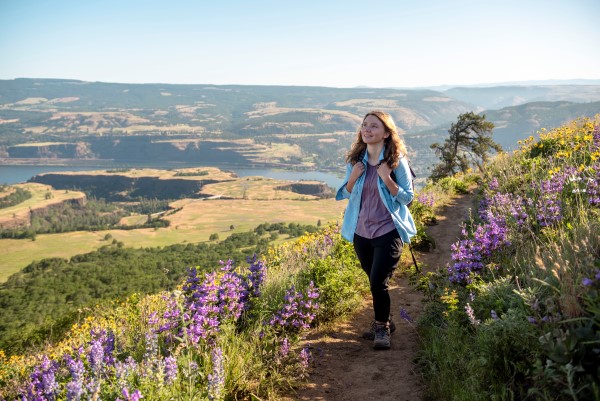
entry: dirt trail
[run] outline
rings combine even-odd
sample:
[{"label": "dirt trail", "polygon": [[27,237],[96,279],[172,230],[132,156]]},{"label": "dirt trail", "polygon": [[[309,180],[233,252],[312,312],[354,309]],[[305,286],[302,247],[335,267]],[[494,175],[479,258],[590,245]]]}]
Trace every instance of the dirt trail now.
[{"label": "dirt trail", "polygon": [[[414,326],[403,320],[399,315],[400,307],[404,308],[414,320],[418,317],[422,309],[422,295],[411,288],[405,274],[397,274],[393,279],[390,292],[392,303],[392,312],[397,329],[392,335],[392,345],[390,350],[376,351],[372,349],[372,342],[361,338],[361,334],[368,328],[372,318],[371,298],[366,299],[362,307],[350,320],[340,323],[333,329],[314,333],[307,339],[316,355],[316,365],[307,385],[300,389],[291,399],[298,400],[320,400],[331,401],[354,400],[376,400],[421,401],[423,383],[413,363],[418,347],[418,339]],[[460,237],[460,223],[468,217],[468,212],[474,197],[467,195],[455,199],[439,214],[443,215],[437,225],[428,227],[427,231],[436,241],[436,249],[429,253],[420,253],[417,257],[424,271],[434,271],[446,265],[450,259],[450,245]]]}]

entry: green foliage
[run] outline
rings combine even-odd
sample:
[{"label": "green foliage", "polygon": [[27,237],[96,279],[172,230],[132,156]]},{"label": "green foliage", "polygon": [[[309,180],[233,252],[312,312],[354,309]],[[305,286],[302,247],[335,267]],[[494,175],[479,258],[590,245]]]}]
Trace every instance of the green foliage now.
[{"label": "green foliage", "polygon": [[364,273],[357,262],[352,244],[337,238],[327,256],[323,258],[310,258],[308,262],[308,268],[301,273],[301,280],[305,282],[313,281],[322,293],[319,299],[319,305],[318,318],[319,322],[333,321],[350,313],[357,308],[368,291],[368,284]]},{"label": "green foliage", "polygon": [[[31,192],[18,187],[14,187],[14,191],[8,195],[0,197],[0,209],[10,207],[19,204],[32,197]],[[0,194],[8,189],[9,187],[4,185],[0,185]]]},{"label": "green foliage", "polygon": [[429,252],[435,248],[435,239],[427,234],[423,225],[421,224],[417,224],[417,232],[415,236],[411,239],[411,243],[414,249],[425,252]]},{"label": "green foliage", "polygon": [[181,176],[204,176],[209,175],[209,172],[205,170],[199,170],[201,171],[184,172],[180,171],[176,172],[174,176],[176,177]]},{"label": "green foliage", "polygon": [[464,194],[468,193],[468,188],[467,183],[454,177],[444,177],[439,180],[438,183],[441,188],[447,192],[453,194]]},{"label": "green foliage", "polygon": [[[141,228],[153,228],[168,227],[170,221],[149,217],[145,223],[125,226],[119,224],[120,220],[130,214],[126,210],[100,199],[99,200],[92,198],[83,204],[78,202],[65,202],[42,209],[38,209],[30,211],[30,226],[24,228],[0,229],[0,238],[14,238],[18,239],[33,238],[36,234],[47,233],[59,233],[75,231],[99,231],[114,228],[129,230]],[[168,202],[155,200],[144,200],[135,205],[129,205],[124,208],[133,211],[152,213],[168,209]]]},{"label": "green foliage", "polygon": [[494,150],[498,152],[502,150],[501,146],[496,143],[492,140],[492,132],[494,124],[486,120],[484,115],[478,115],[472,112],[468,112],[458,116],[457,122],[453,123],[448,131],[449,136],[442,145],[435,143],[431,145],[440,160],[439,164],[434,166],[431,173],[430,178],[435,181],[445,177],[450,177],[460,172],[465,173],[469,171],[472,167],[477,167],[480,172],[483,172],[483,167],[489,158],[490,151]]},{"label": "green foliage", "polygon": [[[528,139],[514,155],[500,155],[488,167],[480,189],[482,211],[465,228],[469,237],[455,244],[450,270],[454,271],[456,260],[462,262],[483,261],[478,270],[471,270],[468,280],[450,283],[447,272],[421,274],[411,280],[427,295],[428,303],[419,324],[424,346],[418,360],[429,383],[428,396],[433,399],[478,400],[498,399],[583,400],[600,399],[600,246],[600,213],[598,209],[599,150],[600,120],[579,120],[542,134],[539,143]],[[469,247],[476,232],[483,244],[481,254],[477,254],[477,248]],[[484,258],[470,260],[464,257],[467,248],[477,256],[489,251]]]},{"label": "green foliage", "polygon": [[268,241],[251,232],[234,234],[219,243],[211,244],[181,244],[160,248],[131,249],[116,241],[88,254],[73,256],[70,261],[63,259],[46,259],[30,264],[20,272],[13,275],[4,283],[0,285],[0,310],[3,317],[0,322],[0,347],[14,353],[34,343],[36,338],[44,339],[37,332],[52,331],[52,338],[60,337],[63,332],[56,328],[55,322],[79,308],[112,299],[126,297],[133,293],[149,294],[166,289],[173,289],[185,274],[185,268],[191,266],[202,266],[209,269],[228,258],[242,262],[248,253],[260,253],[268,247]]}]

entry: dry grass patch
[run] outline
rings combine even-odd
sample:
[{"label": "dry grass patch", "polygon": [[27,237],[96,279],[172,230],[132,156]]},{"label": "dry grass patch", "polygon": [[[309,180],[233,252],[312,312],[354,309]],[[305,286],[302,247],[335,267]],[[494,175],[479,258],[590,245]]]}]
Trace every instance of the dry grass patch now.
[{"label": "dry grass patch", "polygon": [[23,184],[16,184],[12,187],[18,187],[31,192],[32,197],[16,205],[6,208],[0,209],[0,225],[4,224],[11,225],[18,222],[18,225],[29,224],[29,215],[30,209],[38,209],[61,203],[67,200],[81,199],[85,198],[85,193],[74,191],[56,190],[48,185],[33,183],[25,183]]},{"label": "dry grass patch", "polygon": [[[276,188],[290,183],[289,181],[279,180],[257,176],[250,176],[241,178],[234,181],[223,182],[204,186],[200,193],[210,196],[218,196],[237,199],[260,200],[282,200],[286,199],[293,200],[314,200],[319,198],[314,196],[295,193],[288,190],[281,190]],[[310,182],[305,183],[321,183],[314,181]]]}]

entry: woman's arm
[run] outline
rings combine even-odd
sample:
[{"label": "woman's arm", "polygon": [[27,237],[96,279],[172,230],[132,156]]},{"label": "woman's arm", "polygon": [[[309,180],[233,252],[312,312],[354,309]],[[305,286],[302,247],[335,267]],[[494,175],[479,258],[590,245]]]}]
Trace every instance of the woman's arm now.
[{"label": "woman's arm", "polygon": [[414,196],[414,192],[412,180],[412,174],[411,174],[407,159],[404,157],[400,159],[398,167],[394,171],[396,178],[396,182],[398,186],[398,190],[395,196],[392,192],[393,199],[397,202],[401,204],[407,205],[413,200]]}]

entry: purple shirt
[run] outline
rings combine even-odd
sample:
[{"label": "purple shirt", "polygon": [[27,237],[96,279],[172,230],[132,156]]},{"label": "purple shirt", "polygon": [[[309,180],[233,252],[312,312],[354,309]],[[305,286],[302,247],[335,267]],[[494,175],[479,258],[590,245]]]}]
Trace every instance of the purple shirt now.
[{"label": "purple shirt", "polygon": [[382,200],[378,188],[378,181],[377,166],[372,166],[367,163],[366,175],[361,198],[361,205],[356,229],[355,233],[362,237],[370,239],[386,234],[396,229],[389,211],[388,210]]}]

